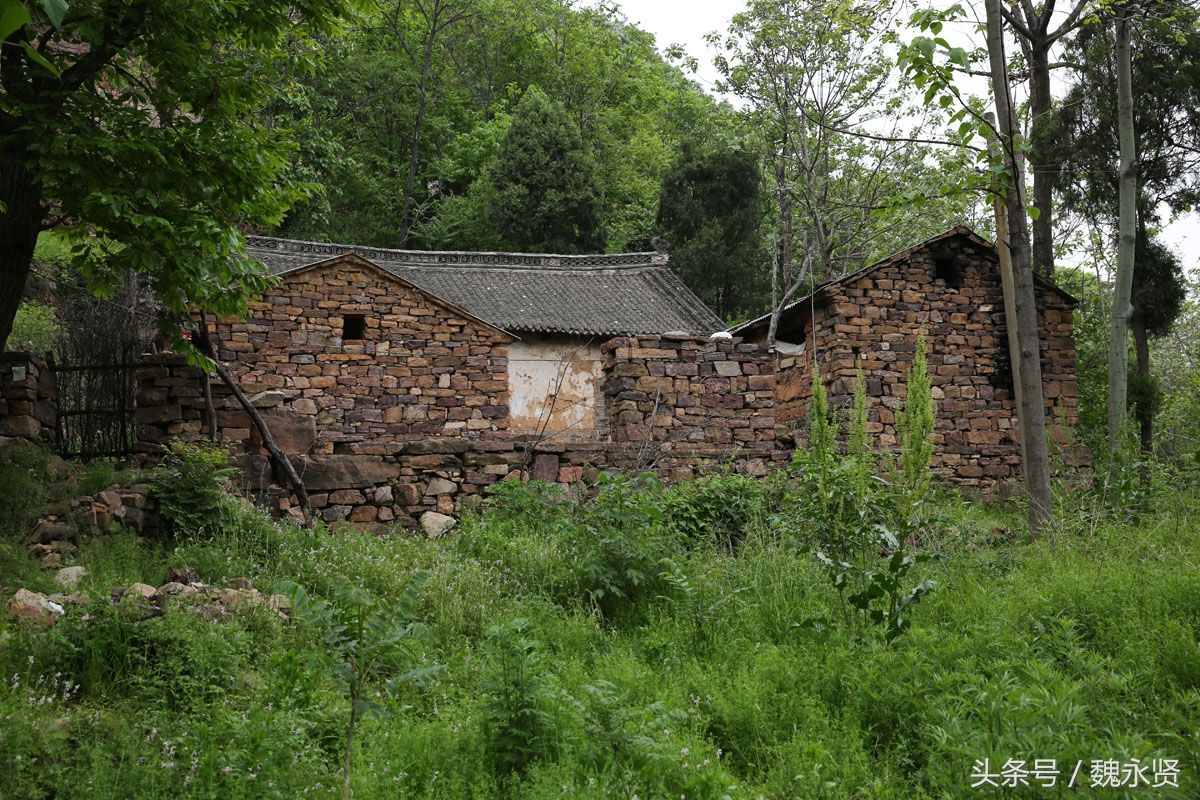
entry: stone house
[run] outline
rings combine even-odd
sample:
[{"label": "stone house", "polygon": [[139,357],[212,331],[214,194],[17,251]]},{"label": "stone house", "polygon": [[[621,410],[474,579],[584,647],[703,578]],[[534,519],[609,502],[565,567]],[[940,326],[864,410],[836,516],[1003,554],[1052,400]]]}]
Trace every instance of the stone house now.
[{"label": "stone house", "polygon": [[[577,255],[404,251],[250,236],[247,251],[282,280],[272,299],[298,290],[298,282],[316,264],[351,252],[397,279],[397,284],[439,299],[441,309],[455,308],[507,334],[507,367],[495,373],[506,373],[508,406],[504,427],[512,433],[553,433],[560,437],[592,438],[605,430],[601,344],[614,337],[681,333],[703,338],[726,327],[670,270],[666,254],[653,252],[599,255]],[[386,309],[389,293],[381,288],[370,300],[331,310],[336,320],[361,317],[372,334],[383,321],[373,318],[376,309]],[[371,352],[373,336],[368,336],[359,347]],[[483,428],[478,421],[467,423],[466,429]]]},{"label": "stone house", "polygon": [[[278,278],[242,317],[209,320],[209,333],[224,364],[261,412],[275,439],[297,468],[315,508],[329,522],[345,520],[381,529],[397,523],[412,527],[429,514],[452,515],[498,480],[530,478],[573,485],[604,468],[656,470],[663,477],[682,478],[719,464],[757,475],[788,456],[777,444],[773,405],[774,364],[766,347],[709,336],[723,325],[669,270],[665,256],[655,253],[590,256],[404,252],[253,237],[249,249]],[[295,513],[294,501],[280,487],[249,417],[220,384],[213,387],[212,413],[203,397],[203,375],[177,354],[147,358],[138,372],[137,414],[139,449],[150,454],[169,438],[197,439],[212,425],[220,442],[235,445],[249,488],[270,492],[280,512]]]},{"label": "stone house", "polygon": [[[994,245],[964,227],[957,227],[839,279],[820,284],[810,294],[786,306],[779,320],[776,336],[776,421],[801,430],[811,398],[812,362],[817,362],[832,406],[849,406],[859,368],[865,376],[871,429],[884,447],[896,445],[895,411],[904,397],[904,382],[919,331],[925,330],[929,370],[938,412],[934,466],[947,479],[985,493],[999,492],[1019,473],[1020,451],[997,252]],[[1041,277],[1037,281],[1045,403],[1054,439],[1065,446],[1078,419],[1073,332],[1074,297]],[[731,332],[751,342],[766,342],[770,315],[738,325]]]}]

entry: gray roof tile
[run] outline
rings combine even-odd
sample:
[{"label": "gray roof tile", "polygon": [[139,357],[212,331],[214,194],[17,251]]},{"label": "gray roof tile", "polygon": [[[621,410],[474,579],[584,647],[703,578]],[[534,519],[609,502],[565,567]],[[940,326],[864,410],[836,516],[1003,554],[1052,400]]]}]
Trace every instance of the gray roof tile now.
[{"label": "gray roof tile", "polygon": [[665,253],[636,253],[576,256],[572,255],[466,252],[406,251],[251,236],[248,240],[247,254],[264,262],[271,273],[277,275],[352,251],[436,296],[460,307],[504,330],[596,336],[655,334],[680,331],[703,336],[726,327],[670,270]]}]

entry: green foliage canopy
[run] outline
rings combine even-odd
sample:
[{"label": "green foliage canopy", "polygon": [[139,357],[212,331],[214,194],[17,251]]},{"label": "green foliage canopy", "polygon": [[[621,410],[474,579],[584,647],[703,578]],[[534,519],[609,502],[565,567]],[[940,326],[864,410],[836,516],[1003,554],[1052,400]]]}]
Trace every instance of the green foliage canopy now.
[{"label": "green foliage canopy", "polygon": [[754,154],[742,148],[701,149],[686,141],[678,157],[664,175],[658,201],[657,226],[670,245],[672,266],[691,289],[722,317],[748,314],[760,308],[766,286],[768,261],[761,245],[761,224],[765,211],[761,188],[760,168]]},{"label": "green foliage canopy", "polygon": [[39,230],[70,221],[76,262],[96,294],[107,294],[126,270],[146,274],[168,312],[181,318],[191,306],[236,313],[246,297],[265,286],[260,264],[239,257],[242,226],[265,226],[277,222],[302,188],[285,175],[291,139],[287,127],[264,125],[256,117],[281,84],[288,54],[301,55],[300,41],[311,32],[329,32],[348,6],[348,0],[266,0],[254,3],[210,3],[193,0],[81,0],[40,3],[0,0],[0,204],[0,342],[8,336]]}]

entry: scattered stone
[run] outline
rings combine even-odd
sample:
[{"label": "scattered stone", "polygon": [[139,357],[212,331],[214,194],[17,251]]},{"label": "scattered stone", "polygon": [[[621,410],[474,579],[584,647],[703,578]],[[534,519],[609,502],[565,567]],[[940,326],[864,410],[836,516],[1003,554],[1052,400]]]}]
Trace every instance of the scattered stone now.
[{"label": "scattered stone", "polygon": [[52,626],[65,612],[63,606],[50,600],[46,595],[20,588],[7,603],[5,607],[6,614],[9,618],[47,627]]},{"label": "scattered stone", "polygon": [[157,588],[143,583],[133,583],[126,588],[122,593],[122,597],[139,597],[146,600],[153,598],[158,592]]},{"label": "scattered stone", "polygon": [[70,526],[58,520],[44,519],[39,521],[28,537],[29,543],[46,544],[60,540],[72,538],[73,534]]},{"label": "scattered stone", "polygon": [[73,566],[60,569],[55,575],[55,579],[59,585],[68,591],[75,589],[79,583],[87,574],[86,568],[79,566]]},{"label": "scattered stone", "polygon": [[421,515],[420,520],[420,524],[428,539],[435,540],[440,538],[457,525],[457,520],[450,516],[436,512],[430,511]]},{"label": "scattered stone", "polygon": [[114,513],[119,509],[123,507],[123,500],[120,494],[111,488],[100,493],[98,496],[99,501],[104,504],[109,509],[110,513]]},{"label": "scattered stone", "polygon": [[56,569],[61,565],[63,559],[61,554],[56,552],[52,552],[42,557],[40,563],[41,569]]}]

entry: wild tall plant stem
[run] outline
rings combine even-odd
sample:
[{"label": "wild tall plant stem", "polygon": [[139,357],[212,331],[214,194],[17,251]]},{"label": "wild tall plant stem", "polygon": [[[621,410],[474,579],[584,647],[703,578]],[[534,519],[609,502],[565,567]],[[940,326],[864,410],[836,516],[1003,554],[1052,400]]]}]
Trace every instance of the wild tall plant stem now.
[{"label": "wild tall plant stem", "polygon": [[351,698],[351,708],[346,733],[344,758],[343,763],[343,782],[342,799],[346,800],[350,799],[350,785],[353,748],[353,739],[357,718],[357,697],[352,693]]}]

